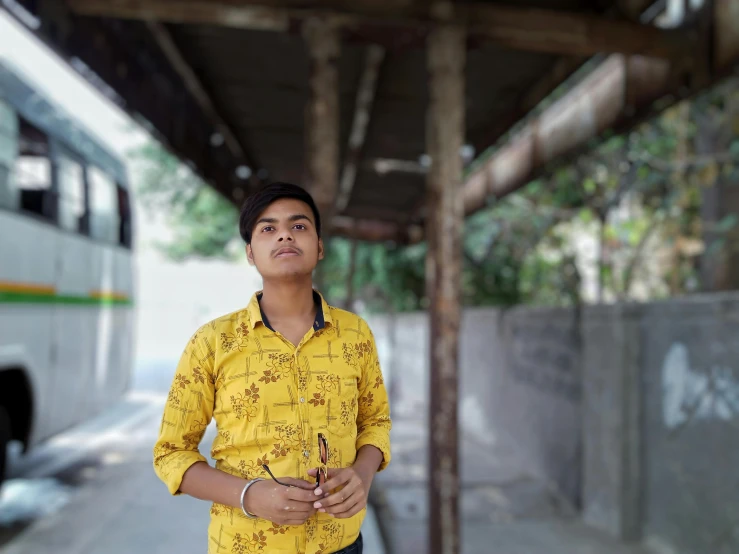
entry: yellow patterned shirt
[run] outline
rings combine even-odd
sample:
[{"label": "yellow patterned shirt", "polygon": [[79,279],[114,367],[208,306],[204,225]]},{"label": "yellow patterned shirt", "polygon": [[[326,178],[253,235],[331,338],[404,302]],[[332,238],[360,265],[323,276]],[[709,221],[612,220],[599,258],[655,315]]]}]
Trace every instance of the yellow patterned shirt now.
[{"label": "yellow patterned shirt", "polygon": [[[260,311],[260,293],[256,293],[246,308],[214,320],[200,328],[190,340],[180,360],[164,411],[159,438],[154,449],[154,469],[172,494],[177,494],[185,471],[195,462],[206,461],[197,448],[210,421],[215,418],[218,431],[210,452],[219,470],[248,479],[268,476],[261,466],[267,464],[274,475],[314,480],[306,471],[319,466],[318,433],[326,435],[329,445],[329,467],[347,467],[353,464],[360,446],[373,445],[383,452],[382,471],[390,461],[389,433],[391,426],[388,401],[373,336],[366,322],[355,314],[329,306],[317,292],[313,294],[320,308],[313,326],[296,347],[272,329]],[[301,526],[280,526],[265,520],[246,518],[240,510],[213,503],[209,528],[208,554],[286,553],[331,554],[356,541],[366,511],[344,520],[318,513]]]}]

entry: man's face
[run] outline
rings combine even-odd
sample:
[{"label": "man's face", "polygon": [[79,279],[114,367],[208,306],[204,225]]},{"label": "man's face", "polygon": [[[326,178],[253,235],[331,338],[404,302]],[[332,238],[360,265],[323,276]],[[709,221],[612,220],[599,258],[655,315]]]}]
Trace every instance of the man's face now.
[{"label": "man's face", "polygon": [[323,243],[318,237],[312,210],[306,203],[293,199],[281,199],[268,206],[259,216],[252,232],[251,244],[246,246],[246,252],[250,264],[255,266],[263,278],[285,278],[310,275],[323,255]]}]

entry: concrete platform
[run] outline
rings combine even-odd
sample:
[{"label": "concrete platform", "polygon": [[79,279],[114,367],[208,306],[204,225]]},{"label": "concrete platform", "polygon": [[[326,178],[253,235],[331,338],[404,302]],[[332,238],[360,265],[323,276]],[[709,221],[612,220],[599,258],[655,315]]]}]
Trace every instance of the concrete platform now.
[{"label": "concrete platform", "polygon": [[[461,437],[461,480],[463,484],[460,503],[462,516],[461,542],[463,554],[647,554],[641,547],[621,544],[582,523],[575,509],[548,483],[534,474],[504,443],[491,444],[468,435]],[[388,469],[376,478],[372,495],[389,554],[428,553],[427,532],[428,504],[426,490],[426,432],[422,421],[395,421],[392,439],[395,455]]]}]

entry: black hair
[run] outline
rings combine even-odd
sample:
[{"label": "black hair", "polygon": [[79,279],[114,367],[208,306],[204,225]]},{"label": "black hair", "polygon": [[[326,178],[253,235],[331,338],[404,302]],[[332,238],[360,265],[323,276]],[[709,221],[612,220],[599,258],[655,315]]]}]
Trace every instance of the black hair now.
[{"label": "black hair", "polygon": [[282,182],[275,182],[263,187],[249,196],[242,205],[239,220],[239,233],[247,245],[251,243],[253,229],[260,214],[273,203],[281,199],[295,199],[306,203],[312,210],[314,216],[316,229],[319,239],[321,234],[320,214],[312,197],[307,191],[298,185]]}]

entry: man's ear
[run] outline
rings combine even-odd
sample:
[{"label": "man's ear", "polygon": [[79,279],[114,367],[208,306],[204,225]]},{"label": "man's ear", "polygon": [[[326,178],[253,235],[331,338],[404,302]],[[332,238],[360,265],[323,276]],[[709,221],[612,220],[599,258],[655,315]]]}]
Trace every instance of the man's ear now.
[{"label": "man's ear", "polygon": [[322,260],[324,257],[324,248],[322,239],[318,239],[318,260]]},{"label": "man's ear", "polygon": [[250,244],[247,244],[245,248],[246,252],[247,258],[249,265],[253,266],[255,265],[253,257],[253,252]]}]

